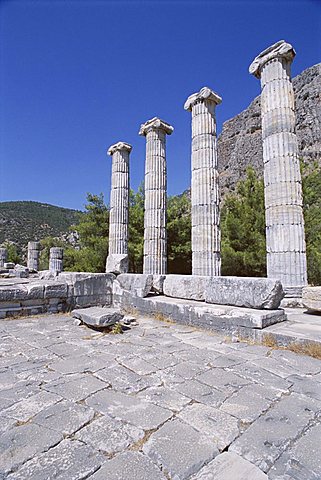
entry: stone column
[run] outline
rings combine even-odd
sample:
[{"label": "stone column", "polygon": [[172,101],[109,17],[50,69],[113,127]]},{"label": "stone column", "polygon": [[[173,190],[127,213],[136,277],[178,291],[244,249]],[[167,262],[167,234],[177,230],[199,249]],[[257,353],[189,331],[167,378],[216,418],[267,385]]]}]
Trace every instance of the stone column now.
[{"label": "stone column", "polygon": [[291,81],[291,64],[295,55],[293,47],[284,41],[280,41],[265,50],[256,57],[249,69],[250,73],[261,79],[261,103],[264,171],[266,226],[267,258],[267,276],[280,279],[286,292],[286,296],[301,297],[303,288],[307,283],[306,251],[302,202],[302,189],[297,140],[295,129],[296,122],[293,87]]},{"label": "stone column", "polygon": [[40,242],[28,242],[28,249],[27,266],[31,271],[33,270],[38,271],[39,269],[40,246]]},{"label": "stone column", "polygon": [[4,267],[4,263],[8,262],[7,261],[7,249],[3,247],[1,247],[0,250],[0,267]]},{"label": "stone column", "polygon": [[123,142],[119,142],[108,148],[108,154],[112,156],[112,169],[111,186],[110,205],[109,228],[109,250],[106,265],[106,272],[119,273],[124,273],[128,272],[128,223],[129,201],[129,155],[133,146]]},{"label": "stone column", "polygon": [[217,276],[221,274],[220,235],[220,221],[218,171],[216,130],[215,107],[222,102],[221,97],[209,88],[205,87],[198,92],[190,96],[185,103],[184,108],[192,112],[192,148],[191,167],[192,171],[191,180],[192,246],[192,275]]},{"label": "stone column", "polygon": [[63,248],[57,247],[53,247],[50,249],[49,268],[50,271],[55,273],[59,273],[63,271]]},{"label": "stone column", "polygon": [[145,205],[144,228],[144,255],[143,272],[146,274],[166,274],[167,270],[167,245],[166,222],[166,201],[167,181],[166,158],[166,134],[170,135],[173,131],[173,127],[158,118],[154,118],[141,125],[139,134],[146,137],[145,187]]}]

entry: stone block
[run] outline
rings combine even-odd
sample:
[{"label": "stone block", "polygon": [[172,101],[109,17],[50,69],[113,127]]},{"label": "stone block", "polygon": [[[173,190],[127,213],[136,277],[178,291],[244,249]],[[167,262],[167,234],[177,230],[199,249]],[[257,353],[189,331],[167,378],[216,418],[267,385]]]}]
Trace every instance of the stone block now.
[{"label": "stone block", "polygon": [[0,302],[4,302],[20,300],[24,300],[28,298],[28,291],[26,287],[22,285],[8,285],[10,286],[5,286],[1,287],[0,292]]},{"label": "stone block", "polygon": [[211,277],[208,283],[205,296],[205,302],[222,305],[228,305],[259,309],[276,309],[279,307],[284,295],[283,287],[280,281],[266,278],[244,277]]},{"label": "stone block", "polygon": [[310,311],[314,311],[321,312],[321,286],[316,286],[314,287],[304,287],[302,293],[302,301],[304,306]]},{"label": "stone block", "polygon": [[5,262],[3,266],[4,266],[5,269],[9,269],[10,270],[15,268],[15,264],[12,262]]},{"label": "stone block", "polygon": [[126,254],[110,254],[112,255],[108,255],[106,263],[106,271],[107,273],[120,274],[127,273],[128,271],[128,255]]},{"label": "stone block", "polygon": [[44,294],[44,298],[46,299],[53,298],[67,298],[68,294],[68,287],[66,283],[50,282],[49,284],[49,282],[45,284]]},{"label": "stone block", "polygon": [[123,290],[130,292],[134,295],[138,297],[146,297],[150,292],[152,288],[153,284],[153,275],[139,274],[122,274],[117,277],[114,283],[114,292],[121,295]]},{"label": "stone block", "polygon": [[118,310],[111,308],[89,307],[91,308],[80,309],[71,311],[74,318],[80,319],[84,323],[91,326],[104,328],[105,327],[111,326],[123,319],[124,315],[119,312]]},{"label": "stone block", "polygon": [[167,275],[164,282],[163,288],[165,296],[185,299],[194,300],[205,301],[205,293],[207,289],[209,281],[209,277],[202,276],[182,275]]},{"label": "stone block", "polygon": [[166,276],[164,275],[153,275],[153,282],[152,291],[159,294],[163,294],[163,289],[164,283]]}]

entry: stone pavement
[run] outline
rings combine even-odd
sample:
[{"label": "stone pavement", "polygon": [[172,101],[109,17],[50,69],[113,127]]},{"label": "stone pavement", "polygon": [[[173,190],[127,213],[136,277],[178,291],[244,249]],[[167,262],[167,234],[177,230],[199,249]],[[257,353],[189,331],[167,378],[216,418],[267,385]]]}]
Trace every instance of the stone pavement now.
[{"label": "stone pavement", "polygon": [[17,480],[79,480],[88,478],[92,480],[264,480],[316,480],[321,478],[321,361],[284,350],[275,350],[243,343],[226,343],[223,338],[194,328],[143,318],[138,319],[139,324],[121,335],[103,334],[75,324],[69,315],[52,315],[0,321],[0,479]]}]

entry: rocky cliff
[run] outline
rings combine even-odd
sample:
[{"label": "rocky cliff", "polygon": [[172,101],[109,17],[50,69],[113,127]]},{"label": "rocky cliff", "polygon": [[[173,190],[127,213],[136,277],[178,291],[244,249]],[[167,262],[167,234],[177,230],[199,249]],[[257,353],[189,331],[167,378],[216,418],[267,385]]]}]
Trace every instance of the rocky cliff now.
[{"label": "rocky cliff", "polygon": [[[255,98],[248,108],[233,118],[225,122],[221,134],[218,139],[218,144],[220,179],[220,188],[223,196],[228,191],[234,190],[236,183],[245,176],[247,166],[251,165],[261,175],[263,171],[263,162],[261,129],[260,96]],[[297,119],[297,132],[300,156],[307,164],[317,160],[321,163],[321,63],[307,69],[293,79],[293,83],[295,95]]]}]

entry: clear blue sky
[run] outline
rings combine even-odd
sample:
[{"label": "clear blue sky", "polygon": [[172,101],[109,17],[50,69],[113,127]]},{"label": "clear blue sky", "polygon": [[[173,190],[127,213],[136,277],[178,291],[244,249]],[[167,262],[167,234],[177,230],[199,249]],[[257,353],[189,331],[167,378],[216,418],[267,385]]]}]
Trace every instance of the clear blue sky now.
[{"label": "clear blue sky", "polygon": [[297,52],[292,71],[294,76],[306,68],[321,61],[321,1],[240,1],[119,1],[1,0],[0,5],[1,32],[0,87],[1,110],[0,127],[0,201],[17,200],[34,200],[82,210],[87,192],[96,193],[104,192],[107,202],[109,198],[111,161],[105,152],[112,143],[122,140],[134,145],[131,157],[131,187],[137,189],[144,176],[145,138],[137,136],[140,124],[157,115],[174,126],[174,132],[167,142],[168,176],[168,191],[170,195],[183,192],[190,185],[190,113],[184,111],[183,104],[187,97],[204,86],[210,86],[223,97],[223,103],[217,108],[218,130],[222,129],[222,123],[244,109],[260,91],[259,81],[248,74],[248,65],[258,53],[274,42],[283,39],[292,43]]}]

